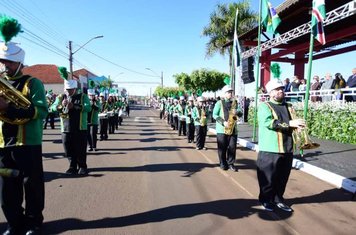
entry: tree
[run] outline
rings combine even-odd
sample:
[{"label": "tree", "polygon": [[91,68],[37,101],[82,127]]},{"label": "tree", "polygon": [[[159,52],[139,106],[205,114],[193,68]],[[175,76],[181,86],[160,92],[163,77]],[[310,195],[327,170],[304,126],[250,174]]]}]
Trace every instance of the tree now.
[{"label": "tree", "polygon": [[[224,56],[229,54],[229,64],[231,69],[232,64],[232,44],[234,33],[234,27],[236,11],[237,7],[239,9],[238,20],[239,24],[237,30],[238,35],[242,35],[253,28],[258,24],[258,14],[250,10],[250,2],[245,0],[237,3],[222,4],[218,4],[215,11],[210,15],[210,21],[208,25],[204,27],[202,34],[210,38],[206,46],[206,55],[208,58],[213,56],[214,54],[218,53]],[[231,46],[225,46],[229,44],[231,44]]]},{"label": "tree", "polygon": [[195,70],[189,75],[185,73],[177,74],[174,75],[175,79],[175,81],[184,91],[189,92],[189,91],[196,94],[198,90],[203,91],[201,92],[210,91],[214,92],[220,89],[225,85],[224,82],[225,77],[229,75],[228,74],[219,72],[214,70],[202,69],[198,70]]}]

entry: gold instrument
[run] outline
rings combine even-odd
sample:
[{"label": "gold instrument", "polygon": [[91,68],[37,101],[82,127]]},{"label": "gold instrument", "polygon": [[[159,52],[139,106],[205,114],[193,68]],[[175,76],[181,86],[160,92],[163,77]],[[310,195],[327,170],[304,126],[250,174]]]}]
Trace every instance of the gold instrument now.
[{"label": "gold instrument", "polygon": [[[23,94],[14,87],[2,76],[0,78],[0,96],[3,97],[10,105],[10,103],[18,108],[27,109],[30,107],[31,103]],[[12,119],[8,118],[4,113],[0,114],[0,120],[14,125],[21,125],[29,121],[31,119],[25,118],[27,119],[23,118],[22,119],[18,118]],[[24,85],[27,86],[27,84]]]},{"label": "gold instrument", "polygon": [[68,118],[68,103],[64,108],[62,104],[62,103],[64,99],[66,99],[65,95],[64,94],[60,94],[58,97],[59,101],[58,100],[57,110],[62,110],[62,112],[59,112],[60,117],[63,118]]},{"label": "gold instrument", "polygon": [[310,149],[314,149],[319,147],[320,145],[320,144],[313,142],[308,134],[307,127],[306,127],[301,130],[295,129],[292,134],[293,140],[297,147],[301,150]]},{"label": "gold instrument", "polygon": [[235,129],[235,124],[237,120],[236,111],[237,103],[238,102],[234,99],[231,106],[229,113],[228,120],[228,127],[224,127],[224,134],[228,135],[232,135]]},{"label": "gold instrument", "polygon": [[205,107],[202,107],[200,117],[200,124],[201,126],[205,126],[206,124],[206,114]]}]

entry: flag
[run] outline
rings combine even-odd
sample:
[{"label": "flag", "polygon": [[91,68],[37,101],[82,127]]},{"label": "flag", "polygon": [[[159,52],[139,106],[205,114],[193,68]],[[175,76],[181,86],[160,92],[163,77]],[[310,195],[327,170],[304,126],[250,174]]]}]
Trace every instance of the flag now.
[{"label": "flag", "polygon": [[323,45],[326,43],[323,25],[323,20],[324,20],[326,16],[325,7],[325,1],[323,0],[313,0],[312,19],[311,25],[312,29],[312,33],[315,39],[316,39]]},{"label": "flag", "polygon": [[238,25],[237,18],[238,20],[238,9],[236,9],[235,25],[234,32],[233,49],[233,56],[234,66],[236,70],[239,67],[241,63],[241,52],[240,45],[238,39],[237,31]]},{"label": "flag", "polygon": [[277,28],[279,25],[281,21],[276,11],[268,0],[262,0],[262,4],[261,9],[262,10],[261,15],[261,22],[266,31],[270,33],[277,34]]}]

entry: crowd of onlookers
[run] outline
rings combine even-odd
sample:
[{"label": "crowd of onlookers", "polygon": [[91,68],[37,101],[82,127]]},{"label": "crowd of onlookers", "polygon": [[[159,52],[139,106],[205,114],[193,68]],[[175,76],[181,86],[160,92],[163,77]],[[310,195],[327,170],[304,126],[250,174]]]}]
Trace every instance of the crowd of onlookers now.
[{"label": "crowd of onlookers", "polygon": [[[332,101],[334,95],[336,100],[342,100],[344,95],[349,91],[340,91],[340,89],[347,88],[356,88],[356,67],[352,71],[352,75],[347,78],[347,81],[340,73],[336,73],[334,77],[329,73],[326,74],[324,78],[321,78],[317,75],[313,76],[311,82],[310,91],[323,90],[336,90],[328,95],[321,96],[313,95],[311,97],[311,101],[315,102],[320,101]],[[306,80],[302,79],[295,75],[291,80],[287,77],[284,81],[285,87],[285,92],[306,92]],[[345,100],[350,102],[352,101],[356,101],[356,96],[346,95]]]}]

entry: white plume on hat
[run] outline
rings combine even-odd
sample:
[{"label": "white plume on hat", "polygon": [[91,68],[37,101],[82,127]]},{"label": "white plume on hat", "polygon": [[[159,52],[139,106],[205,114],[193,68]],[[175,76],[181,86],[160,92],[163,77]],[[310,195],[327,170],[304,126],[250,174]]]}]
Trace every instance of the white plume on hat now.
[{"label": "white plume on hat", "polygon": [[64,85],[64,89],[76,89],[78,84],[77,85],[77,81],[72,79],[70,80],[65,80]]},{"label": "white plume on hat", "polygon": [[266,85],[266,89],[269,94],[272,90],[273,90],[277,88],[284,87],[284,85],[282,81],[278,79],[271,79]]},{"label": "white plume on hat", "polygon": [[226,85],[222,88],[222,91],[225,93],[231,91],[232,91],[234,90],[230,87],[232,86]]}]

